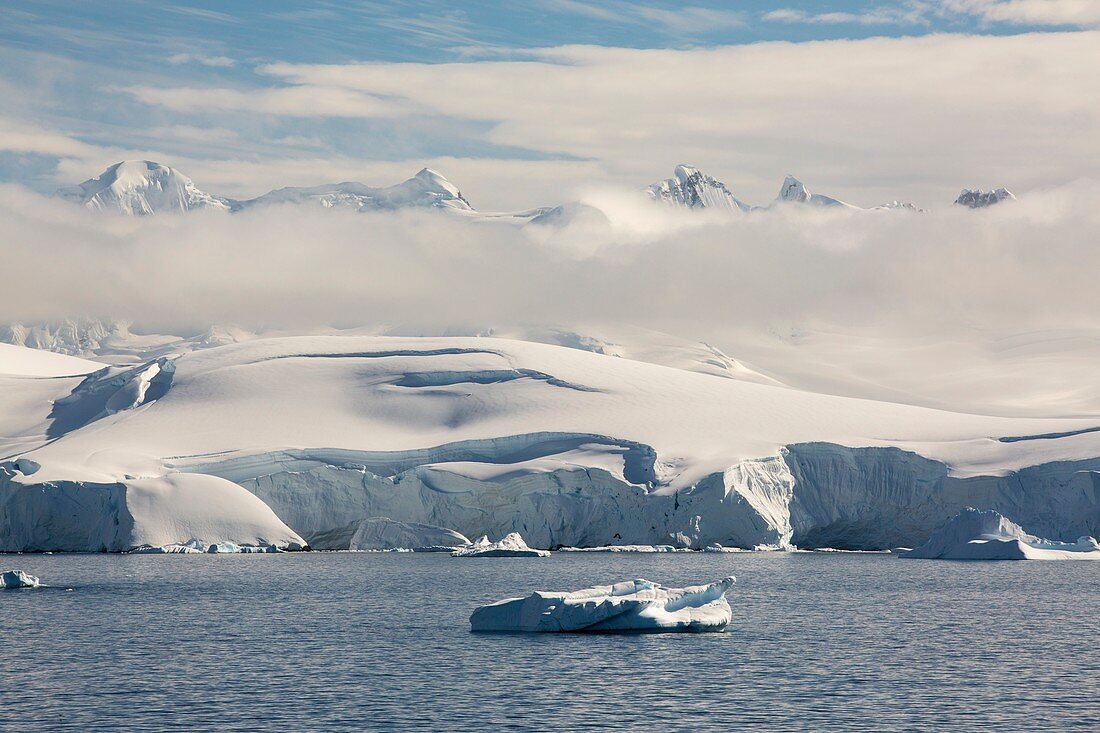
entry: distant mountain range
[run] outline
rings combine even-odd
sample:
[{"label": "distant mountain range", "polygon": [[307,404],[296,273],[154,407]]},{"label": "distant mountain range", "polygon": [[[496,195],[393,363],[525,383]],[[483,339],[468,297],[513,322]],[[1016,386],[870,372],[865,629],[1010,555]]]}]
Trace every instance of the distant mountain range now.
[{"label": "distant mountain range", "polygon": [[[251,199],[234,199],[211,194],[199,189],[190,178],[174,168],[151,161],[128,160],[113,164],[98,176],[77,185],[58,189],[56,196],[94,210],[112,211],[128,215],[145,215],[206,210],[234,212],[275,204],[309,204],[331,209],[347,209],[361,212],[421,208],[441,209],[473,217],[499,219],[542,225],[563,225],[580,221],[589,223],[606,222],[606,214],[588,203],[572,202],[514,213],[494,214],[477,211],[449,179],[426,167],[410,178],[392,186],[376,187],[353,181],[308,187],[283,187]],[[924,211],[912,203],[895,201],[867,209],[824,195],[810,192],[802,181],[788,174],[775,200],[766,206],[753,206],[736,197],[726,184],[689,165],[677,165],[671,178],[652,184],[644,190],[651,200],[676,208],[717,211],[738,215],[789,205],[800,205],[858,211],[879,210]],[[990,191],[964,189],[954,203],[971,208],[982,208],[1016,198],[1003,187]]]}]

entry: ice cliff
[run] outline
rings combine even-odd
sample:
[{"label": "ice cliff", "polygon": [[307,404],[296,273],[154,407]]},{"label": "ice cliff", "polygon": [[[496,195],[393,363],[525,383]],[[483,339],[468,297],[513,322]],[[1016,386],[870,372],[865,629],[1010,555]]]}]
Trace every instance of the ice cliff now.
[{"label": "ice cliff", "polygon": [[407,549],[420,550],[452,549],[470,544],[470,540],[462,534],[449,529],[428,524],[396,521],[385,517],[370,517],[354,521],[343,527],[316,535],[311,542],[311,547],[320,550],[331,550],[348,549],[358,551],[367,550]]}]

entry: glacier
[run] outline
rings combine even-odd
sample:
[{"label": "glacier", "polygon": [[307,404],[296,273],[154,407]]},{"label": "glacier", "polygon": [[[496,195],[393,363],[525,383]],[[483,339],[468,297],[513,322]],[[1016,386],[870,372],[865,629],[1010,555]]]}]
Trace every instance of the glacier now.
[{"label": "glacier", "polygon": [[[287,548],[310,544],[347,549],[367,518],[446,529],[462,537],[522,535],[536,548],[668,545],[678,548],[828,547],[865,550],[917,545],[963,508],[996,509],[1055,541],[1100,534],[1100,431],[1091,419],[992,417],[808,392],[761,380],[728,378],[562,346],[498,338],[325,335],[262,337],[204,348],[127,367],[99,367],[87,362],[0,366],[0,397],[0,549],[110,551],[201,542]],[[34,351],[48,360],[73,358]],[[0,356],[29,350],[11,346]]]},{"label": "glacier", "polygon": [[911,550],[899,554],[900,558],[962,560],[1064,560],[1073,559],[1100,560],[1100,545],[1092,536],[1081,536],[1073,543],[1048,540],[1028,534],[1022,527],[993,510],[978,510],[969,506],[940,528],[923,544]]},{"label": "glacier", "polygon": [[537,591],[525,598],[510,598],[477,608],[470,617],[471,629],[476,632],[578,632],[601,633],[644,632],[722,632],[732,619],[732,612],[725,595],[737,581],[732,576],[708,585],[668,588],[647,580],[640,579],[568,592]]}]

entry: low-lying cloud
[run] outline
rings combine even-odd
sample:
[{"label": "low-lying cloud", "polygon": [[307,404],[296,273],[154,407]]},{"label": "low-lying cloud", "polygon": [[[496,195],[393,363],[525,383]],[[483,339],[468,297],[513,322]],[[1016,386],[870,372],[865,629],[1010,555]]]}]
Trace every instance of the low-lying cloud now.
[{"label": "low-lying cloud", "polygon": [[217,323],[259,328],[417,324],[427,330],[531,324],[594,324],[647,327],[719,344],[735,332],[797,328],[872,330],[893,335],[944,337],[967,330],[1012,331],[1097,326],[1100,303],[1095,274],[1100,271],[1100,181],[1082,181],[977,212],[956,207],[923,214],[896,211],[832,212],[789,207],[733,219],[669,210],[626,192],[594,192],[587,198],[605,210],[611,223],[584,221],[559,229],[466,219],[434,211],[363,214],[289,205],[231,215],[208,213],[133,219],[90,211],[16,187],[0,187],[0,249],[5,275],[0,301],[4,321],[34,322],[80,316],[127,319],[147,328],[179,333]]}]

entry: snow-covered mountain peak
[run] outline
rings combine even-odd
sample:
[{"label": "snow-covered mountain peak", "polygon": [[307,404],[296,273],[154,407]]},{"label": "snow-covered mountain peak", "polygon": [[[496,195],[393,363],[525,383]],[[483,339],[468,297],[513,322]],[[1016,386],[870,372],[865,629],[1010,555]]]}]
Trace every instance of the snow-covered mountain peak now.
[{"label": "snow-covered mountain peak", "polygon": [[687,165],[681,164],[675,167],[674,172],[674,177],[682,183],[688,183],[691,179],[703,176],[697,168]]},{"label": "snow-covered mountain peak", "polygon": [[791,175],[787,175],[785,178],[777,198],[779,201],[792,202],[809,202],[811,194],[800,180]]},{"label": "snow-covered mountain peak", "polygon": [[1003,187],[990,191],[983,191],[979,189],[963,189],[958,198],[956,199],[955,204],[965,206],[972,209],[983,208],[1008,200],[1016,200],[1016,196]]},{"label": "snow-covered mountain peak", "polygon": [[198,189],[190,178],[173,168],[149,160],[125,160],[108,167],[103,173],[78,185],[59,189],[57,196],[78,203],[90,209],[116,211],[132,215],[144,215],[169,212],[176,213],[199,209],[229,210],[228,202]]},{"label": "snow-covered mountain peak", "polygon": [[460,189],[439,172],[426,167],[418,172],[414,177],[393,188],[401,187],[414,192],[419,197],[417,203],[421,205],[441,206],[466,210],[474,210],[461,193]]},{"label": "snow-covered mountain peak", "polygon": [[442,174],[432,169],[426,167],[418,171],[413,178],[428,186],[445,191],[456,197],[461,197],[459,189]]},{"label": "snow-covered mountain peak", "polygon": [[834,198],[810,192],[802,181],[792,175],[786,175],[776,200],[777,203],[799,203],[817,206],[846,208],[853,209],[860,208]]},{"label": "snow-covered mountain peak", "polygon": [[682,164],[675,167],[673,177],[649,186],[647,192],[655,200],[676,206],[694,209],[710,209],[745,212],[753,208],[735,197],[723,183],[705,174],[695,167]]}]

